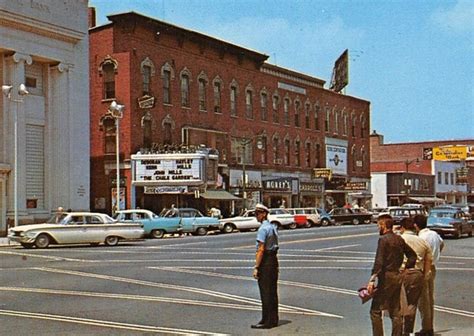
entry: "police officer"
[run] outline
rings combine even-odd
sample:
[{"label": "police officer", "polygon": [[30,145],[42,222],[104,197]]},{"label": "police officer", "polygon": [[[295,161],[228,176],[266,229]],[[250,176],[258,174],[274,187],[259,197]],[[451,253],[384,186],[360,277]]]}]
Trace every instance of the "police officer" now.
[{"label": "police officer", "polygon": [[262,319],[256,324],[250,327],[260,329],[269,329],[278,326],[279,319],[278,314],[278,295],[277,291],[278,269],[278,260],[277,256],[278,246],[278,237],[277,228],[267,220],[269,209],[262,204],[256,204],[255,215],[257,219],[262,225],[258,228],[256,247],[257,246],[255,268],[254,266],[253,276],[258,282],[262,304]]}]

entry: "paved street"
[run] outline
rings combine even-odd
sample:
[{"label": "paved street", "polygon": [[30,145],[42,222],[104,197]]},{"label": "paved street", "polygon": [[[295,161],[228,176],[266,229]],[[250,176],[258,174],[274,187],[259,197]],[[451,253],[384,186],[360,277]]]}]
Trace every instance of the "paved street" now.
[{"label": "paved street", "polygon": [[[260,319],[259,295],[256,281],[251,276],[254,259],[255,233],[218,234],[200,237],[169,238],[123,243],[116,247],[100,247],[79,246],[29,250],[14,246],[0,248],[0,295],[1,335],[134,335],[170,334],[288,335],[370,335],[369,304],[362,305],[355,291],[368,280],[378,237],[376,226],[372,225],[330,227],[280,231],[280,326],[269,331],[252,330],[249,326]],[[474,266],[474,238],[448,239],[438,270],[436,313],[436,335],[472,335],[474,331],[474,303],[472,299]]]}]

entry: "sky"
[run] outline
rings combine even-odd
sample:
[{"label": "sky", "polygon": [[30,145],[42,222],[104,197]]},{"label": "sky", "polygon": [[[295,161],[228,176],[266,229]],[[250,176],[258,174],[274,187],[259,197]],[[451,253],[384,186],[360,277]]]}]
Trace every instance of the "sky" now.
[{"label": "sky", "polygon": [[107,15],[132,11],[188,29],[196,31],[268,55],[270,63],[325,80],[327,89],[330,84],[334,62],[345,49],[349,49],[349,84],[345,90],[345,94],[371,101],[371,130],[384,135],[385,143],[393,143],[474,138],[474,1],[428,0],[397,1],[389,0],[161,0],[89,0],[89,5],[97,8],[97,24],[107,24]]}]

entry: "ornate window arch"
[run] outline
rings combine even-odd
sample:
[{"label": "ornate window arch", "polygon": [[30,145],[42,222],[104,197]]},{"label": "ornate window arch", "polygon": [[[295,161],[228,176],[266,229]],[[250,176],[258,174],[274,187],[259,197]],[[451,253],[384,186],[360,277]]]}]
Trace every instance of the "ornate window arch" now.
[{"label": "ornate window arch", "polygon": [[279,123],[279,108],[281,100],[279,93],[277,90],[275,90],[272,96],[272,119],[273,123]]},{"label": "ornate window arch", "polygon": [[237,106],[237,102],[239,94],[239,87],[238,82],[234,79],[233,78],[230,84],[229,83],[230,97],[230,112],[231,116],[236,117],[238,116]]},{"label": "ornate window arch", "polygon": [[175,76],[175,72],[173,66],[172,66],[167,62],[166,62],[162,65],[161,70],[161,76],[163,84],[163,103],[167,104],[171,104],[171,81],[174,80]]},{"label": "ornate window arch", "polygon": [[150,95],[151,93],[151,77],[155,76],[155,67],[153,63],[148,56],[141,62],[140,67],[140,71],[142,75],[142,91],[143,95]]},{"label": "ornate window arch", "polygon": [[173,143],[172,138],[173,131],[175,128],[175,122],[169,113],[163,119],[161,124],[163,132],[163,144],[167,144],[170,145]]},{"label": "ornate window arch", "polygon": [[186,107],[190,107],[190,94],[191,76],[192,78],[191,73],[187,67],[186,67],[180,72],[180,76],[181,98],[181,106]]},{"label": "ornate window arch", "polygon": [[300,98],[298,97],[297,96],[294,100],[294,125],[295,127],[299,127],[301,126],[300,122],[301,112],[301,108],[302,104]]},{"label": "ornate window arch", "polygon": [[262,121],[268,121],[268,101],[269,103],[268,96],[268,92],[265,86],[260,91],[260,117]]},{"label": "ornate window arch", "polygon": [[103,79],[103,99],[112,99],[116,98],[115,87],[115,76],[118,70],[118,62],[108,54],[104,59],[99,65],[99,69],[98,70],[99,74]]},{"label": "ornate window arch", "polygon": [[143,148],[151,148],[152,144],[152,138],[153,120],[152,116],[150,112],[151,111],[146,111],[144,115],[141,119],[141,123],[143,138]]},{"label": "ornate window arch", "polygon": [[278,134],[279,133],[274,133],[272,137],[272,146],[273,158],[273,162],[274,164],[278,164],[280,159],[279,156],[280,138]]},{"label": "ornate window arch", "polygon": [[197,78],[198,82],[198,88],[199,106],[199,110],[202,111],[207,111],[207,89],[209,80],[205,72],[201,71]]},{"label": "ornate window arch", "polygon": [[291,104],[291,99],[288,93],[287,93],[284,98],[283,101],[283,110],[284,108],[283,115],[283,124],[285,125],[289,125],[290,123],[290,119],[289,112]]},{"label": "ornate window arch", "polygon": [[214,107],[214,112],[217,113],[222,113],[222,109],[221,104],[222,95],[223,81],[220,76],[217,75],[213,80],[213,87]]},{"label": "ornate window arch", "polygon": [[321,116],[320,115],[321,111],[321,107],[319,101],[316,101],[315,105],[314,103],[314,126],[315,130],[319,131],[320,129],[320,120]]},{"label": "ornate window arch", "polygon": [[246,114],[246,118],[249,119],[254,119],[253,106],[254,89],[251,83],[250,83],[246,86],[245,91],[245,96]]}]

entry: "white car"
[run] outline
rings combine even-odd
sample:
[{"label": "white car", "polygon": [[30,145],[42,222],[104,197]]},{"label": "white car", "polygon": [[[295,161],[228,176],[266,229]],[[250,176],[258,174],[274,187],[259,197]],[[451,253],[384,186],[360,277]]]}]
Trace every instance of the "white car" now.
[{"label": "white car", "polygon": [[54,216],[44,224],[22,225],[12,228],[8,232],[8,237],[10,241],[19,242],[24,248],[31,248],[35,246],[38,248],[46,248],[51,244],[85,244],[97,245],[104,243],[109,246],[117,245],[120,240],[133,239],[141,239],[144,235],[143,225],[140,223],[126,223],[118,222],[106,214],[86,212],[70,212]]},{"label": "white car", "polygon": [[219,222],[220,222],[219,229],[224,233],[230,233],[234,230],[244,231],[247,230],[254,230],[259,228],[261,223],[256,220],[255,214],[255,210],[247,210],[243,215],[229,218],[220,219]]},{"label": "white car", "polygon": [[268,216],[268,220],[279,228],[287,228],[294,229],[297,227],[297,223],[295,222],[294,215],[290,214],[286,209],[282,208],[271,208]]}]

